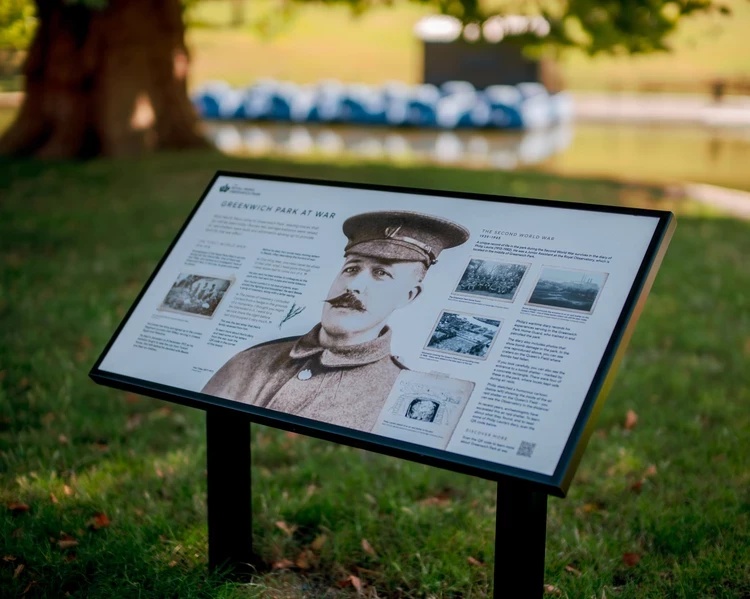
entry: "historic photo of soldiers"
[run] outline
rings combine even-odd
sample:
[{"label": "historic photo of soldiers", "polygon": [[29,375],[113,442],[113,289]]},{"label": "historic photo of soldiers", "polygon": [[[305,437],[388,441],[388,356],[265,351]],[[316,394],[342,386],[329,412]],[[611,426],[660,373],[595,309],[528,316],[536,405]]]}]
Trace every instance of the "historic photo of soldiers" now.
[{"label": "historic photo of soldiers", "polygon": [[215,312],[227,291],[233,283],[233,279],[229,279],[186,273],[180,273],[159,308],[160,310],[184,313],[208,318],[212,318]]},{"label": "historic photo of soldiers", "polygon": [[[355,215],[345,220],[342,228],[347,241],[343,251],[343,262],[325,297],[320,298],[321,311],[320,322],[303,335],[263,343],[236,354],[217,371],[203,388],[203,393],[371,433],[400,373],[408,369],[391,351],[392,331],[388,323],[392,313],[412,305],[422,294],[424,280],[435,266],[441,253],[461,245],[469,239],[469,231],[459,224],[436,216],[406,211],[379,211]],[[306,298],[307,305],[314,305],[314,298]]]},{"label": "historic photo of soldiers", "polygon": [[528,305],[554,308],[591,314],[608,275],[607,273],[565,269],[547,266],[543,268],[540,276],[527,302]]},{"label": "historic photo of soldiers", "polygon": [[486,358],[502,325],[502,320],[488,318],[443,310],[425,348],[483,359]]},{"label": "historic photo of soldiers", "polygon": [[486,297],[492,299],[512,302],[530,265],[526,263],[518,263],[502,262],[476,258],[472,258],[467,266],[456,287],[455,293]]}]

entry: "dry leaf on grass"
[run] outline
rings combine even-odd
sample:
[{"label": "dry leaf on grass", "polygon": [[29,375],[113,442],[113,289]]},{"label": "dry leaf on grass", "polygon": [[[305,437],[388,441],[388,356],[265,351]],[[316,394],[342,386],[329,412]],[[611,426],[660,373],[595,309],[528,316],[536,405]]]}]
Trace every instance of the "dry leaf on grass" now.
[{"label": "dry leaf on grass", "polygon": [[169,568],[170,567],[175,567],[177,565],[177,561],[175,560],[173,560],[168,563]]},{"label": "dry leaf on grass", "polygon": [[58,442],[62,445],[67,445],[69,442],[69,440],[67,436],[63,434],[59,434],[58,438]]},{"label": "dry leaf on grass", "polygon": [[28,512],[30,508],[28,504],[23,503],[19,502],[10,502],[7,506],[9,511],[19,513]]},{"label": "dry leaf on grass", "polygon": [[67,485],[64,485],[63,488],[64,494],[67,496],[71,496],[73,493],[73,491],[71,487]]},{"label": "dry leaf on grass", "polygon": [[372,546],[367,540],[367,539],[362,538],[361,543],[362,548],[365,552],[373,557],[377,557],[377,554]]},{"label": "dry leaf on grass", "polygon": [[627,430],[633,430],[636,426],[638,422],[638,416],[632,409],[627,411],[626,418],[624,428]]},{"label": "dry leaf on grass", "polygon": [[140,427],[143,421],[143,416],[139,413],[136,413],[129,415],[126,421],[125,429],[128,433]]},{"label": "dry leaf on grass", "polygon": [[296,565],[290,560],[286,559],[282,559],[277,561],[272,564],[272,569],[274,570],[287,569],[292,568]]},{"label": "dry leaf on grass", "polygon": [[23,570],[24,570],[25,566],[24,564],[20,564],[15,568],[13,576],[14,580],[15,579],[19,577]]},{"label": "dry leaf on grass", "polygon": [[311,560],[315,557],[311,550],[302,550],[295,561],[295,565],[299,568],[303,570],[309,569],[311,566]]},{"label": "dry leaf on grass", "polygon": [[640,493],[642,489],[643,483],[646,481],[643,479],[639,479],[639,480],[633,483],[630,488],[633,492],[638,493]]},{"label": "dry leaf on grass", "polygon": [[60,549],[66,549],[80,545],[78,541],[74,539],[62,539],[56,542]]},{"label": "dry leaf on grass", "polygon": [[351,586],[356,589],[358,593],[362,592],[363,585],[359,577],[353,575],[349,575],[346,579],[336,582],[341,587],[346,587]]},{"label": "dry leaf on grass", "polygon": [[644,473],[644,477],[651,477],[656,475],[657,471],[657,470],[656,466],[652,464],[648,467]]},{"label": "dry leaf on grass", "polygon": [[58,504],[59,502],[59,501],[54,494],[55,493],[50,493],[49,498],[50,496],[50,501],[54,504]]},{"label": "dry leaf on grass", "polygon": [[111,521],[108,516],[104,513],[100,513],[98,512],[87,522],[87,526],[95,530],[101,529],[110,525]]},{"label": "dry leaf on grass", "polygon": [[316,551],[320,551],[320,550],[327,541],[327,535],[321,534],[314,539],[310,546],[312,550]]},{"label": "dry leaf on grass", "polygon": [[637,565],[641,559],[641,555],[637,553],[633,552],[629,552],[622,555],[622,560],[624,564],[628,567],[633,567]]},{"label": "dry leaf on grass", "polygon": [[485,564],[471,556],[467,558],[467,562],[471,565],[479,567],[483,567]]},{"label": "dry leaf on grass", "polygon": [[1,559],[6,562],[11,562],[16,560],[17,559],[15,556],[11,555],[6,555]]},{"label": "dry leaf on grass", "polygon": [[555,586],[550,584],[546,584],[545,586],[544,584],[544,593],[548,595],[553,595],[558,596],[562,594],[562,592],[559,588]]},{"label": "dry leaf on grass", "polygon": [[291,537],[297,529],[296,525],[289,526],[286,522],[282,521],[275,521],[275,525],[286,534]]},{"label": "dry leaf on grass", "polygon": [[451,500],[449,496],[441,494],[435,496],[427,498],[418,503],[423,506],[427,506],[434,505],[442,507],[450,504]]},{"label": "dry leaf on grass", "polygon": [[569,564],[567,565],[566,565],[564,569],[568,572],[575,575],[575,576],[579,577],[582,575],[581,571],[580,571],[571,565]]}]

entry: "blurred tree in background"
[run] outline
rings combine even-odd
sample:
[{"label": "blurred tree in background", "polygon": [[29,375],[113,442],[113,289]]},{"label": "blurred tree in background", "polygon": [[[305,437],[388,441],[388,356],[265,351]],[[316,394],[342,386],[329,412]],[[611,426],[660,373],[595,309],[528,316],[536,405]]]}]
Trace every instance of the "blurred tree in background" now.
[{"label": "blurred tree in background", "polygon": [[[199,0],[34,0],[0,0],[0,46],[15,52],[28,46],[23,72],[25,79],[24,101],[14,123],[0,140],[0,154],[50,157],[123,156],[157,149],[194,147],[205,143],[196,130],[197,120],[187,94],[189,57],[185,42],[185,12]],[[544,15],[552,26],[549,35],[542,40],[530,35],[526,43],[579,48],[591,55],[602,53],[629,54],[667,50],[666,40],[685,16],[700,12],[729,12],[728,8],[711,0],[550,0],[536,4],[519,4],[506,1],[482,3],[478,0],[412,0],[469,23],[479,23],[493,15],[528,13]],[[291,0],[300,4],[314,2],[348,4],[356,14],[363,12],[381,0]],[[238,24],[244,19],[242,1],[234,0],[233,23]],[[293,5],[285,2],[282,11]]]}]

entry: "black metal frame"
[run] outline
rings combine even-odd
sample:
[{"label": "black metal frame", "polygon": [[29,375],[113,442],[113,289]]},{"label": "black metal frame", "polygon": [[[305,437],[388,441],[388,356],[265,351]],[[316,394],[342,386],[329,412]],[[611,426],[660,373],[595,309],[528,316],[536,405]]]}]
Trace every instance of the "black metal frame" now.
[{"label": "black metal frame", "polygon": [[[505,483],[510,479],[524,481],[537,492],[564,497],[591,432],[594,419],[589,417],[600,409],[613,374],[615,365],[622,354],[675,226],[672,212],[511,197],[480,194],[317,180],[218,171],[213,178],[90,372],[90,377],[97,383],[205,410],[226,409],[237,415],[246,414],[248,420],[417,462]],[[112,373],[100,369],[101,363],[136,307],[217,180],[221,176],[299,184],[358,189],[396,193],[475,200],[649,217],[658,219],[655,230],[603,356],[554,473],[549,476],[419,445],[316,421],[191,391]]]}]

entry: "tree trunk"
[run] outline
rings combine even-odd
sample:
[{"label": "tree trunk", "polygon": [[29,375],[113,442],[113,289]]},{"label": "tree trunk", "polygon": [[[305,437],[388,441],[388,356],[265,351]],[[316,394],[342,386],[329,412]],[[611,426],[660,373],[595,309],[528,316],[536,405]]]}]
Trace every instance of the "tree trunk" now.
[{"label": "tree trunk", "polygon": [[0,154],[29,155],[52,158],[135,155],[154,149],[192,147],[206,144],[197,131],[197,119],[187,95],[188,54],[185,45],[180,0],[110,0],[106,9],[95,11],[60,0],[37,0],[39,25],[24,65],[25,97],[16,120],[0,140]]}]

